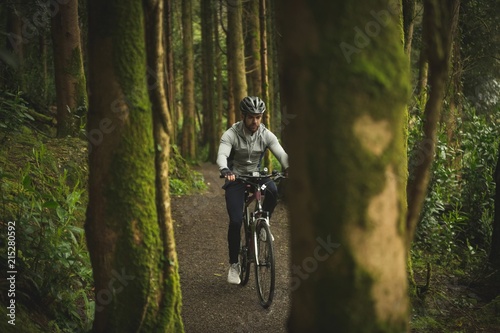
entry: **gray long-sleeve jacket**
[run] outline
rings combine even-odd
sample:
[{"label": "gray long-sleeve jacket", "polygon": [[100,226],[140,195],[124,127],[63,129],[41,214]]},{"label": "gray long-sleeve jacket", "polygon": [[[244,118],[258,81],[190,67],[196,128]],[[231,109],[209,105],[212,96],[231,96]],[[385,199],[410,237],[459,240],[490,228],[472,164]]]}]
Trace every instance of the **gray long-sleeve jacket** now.
[{"label": "gray long-sleeve jacket", "polygon": [[228,164],[228,158],[232,163],[232,171],[236,174],[245,175],[259,170],[260,164],[266,150],[268,147],[281,164],[284,169],[289,168],[288,160],[288,156],[280,144],[276,136],[262,124],[252,136],[245,130],[243,122],[239,121],[230,128],[222,135],[218,152],[217,161],[220,170],[231,167]]}]

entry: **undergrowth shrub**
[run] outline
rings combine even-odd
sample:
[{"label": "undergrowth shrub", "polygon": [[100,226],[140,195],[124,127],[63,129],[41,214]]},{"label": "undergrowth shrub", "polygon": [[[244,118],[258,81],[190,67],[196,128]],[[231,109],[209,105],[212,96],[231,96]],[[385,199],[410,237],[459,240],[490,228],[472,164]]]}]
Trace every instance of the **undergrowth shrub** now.
[{"label": "undergrowth shrub", "polygon": [[[446,133],[442,129],[438,134],[435,160],[432,167],[428,193],[424,203],[414,245],[415,250],[425,251],[438,260],[451,263],[464,264],[476,259],[480,261],[488,250],[491,236],[491,222],[493,218],[495,184],[493,180],[493,174],[497,160],[499,138],[498,133],[499,127],[497,122],[486,115],[476,115],[474,108],[465,108],[464,113],[464,118],[457,121],[458,127],[456,134],[458,144],[447,142]],[[415,116],[413,129],[410,133],[410,149],[420,134],[421,119]]]},{"label": "undergrowth shrub", "polygon": [[[68,180],[68,170],[60,170],[54,157],[50,155],[45,145],[33,150],[32,158],[18,172],[1,172],[2,217],[9,221],[16,221],[16,246],[17,250],[16,267],[18,272],[16,299],[27,304],[38,305],[33,310],[38,311],[43,310],[51,319],[49,325],[54,331],[67,332],[83,331],[89,329],[93,316],[93,302],[88,298],[93,284],[92,272],[83,229],[85,201],[85,184],[78,180],[72,186]],[[7,263],[6,259],[2,258],[2,263]]]}]

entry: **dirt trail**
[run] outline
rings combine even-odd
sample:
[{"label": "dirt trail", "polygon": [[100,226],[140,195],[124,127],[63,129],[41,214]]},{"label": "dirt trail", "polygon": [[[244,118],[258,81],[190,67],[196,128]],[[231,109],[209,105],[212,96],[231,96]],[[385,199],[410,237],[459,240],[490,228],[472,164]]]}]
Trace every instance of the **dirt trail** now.
[{"label": "dirt trail", "polygon": [[255,286],[255,278],[253,270],[248,283],[245,287],[227,284],[228,267],[227,232],[228,219],[224,199],[224,192],[221,188],[223,180],[219,178],[217,167],[211,164],[204,164],[196,170],[202,173],[208,186],[207,193],[172,198],[172,213],[174,220],[177,249],[179,261],[183,302],[182,314],[186,333],[218,333],[251,332],[268,333],[286,332],[286,322],[289,310],[290,300],[289,284],[290,278],[289,265],[289,232],[287,214],[283,204],[279,202],[270,224],[275,238],[276,270],[276,289],[273,303],[267,311],[260,306]]}]

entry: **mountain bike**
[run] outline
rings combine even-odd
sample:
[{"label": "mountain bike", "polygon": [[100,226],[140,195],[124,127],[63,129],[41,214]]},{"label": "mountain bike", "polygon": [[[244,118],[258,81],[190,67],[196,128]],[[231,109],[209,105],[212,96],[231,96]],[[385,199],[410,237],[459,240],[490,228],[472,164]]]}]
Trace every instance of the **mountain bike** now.
[{"label": "mountain bike", "polygon": [[285,177],[281,173],[275,172],[268,174],[266,169],[263,174],[257,172],[250,176],[238,175],[236,179],[246,184],[245,201],[243,213],[243,222],[241,232],[241,243],[240,247],[239,260],[241,266],[240,279],[240,286],[246,285],[249,279],[251,263],[253,263],[255,267],[256,286],[261,306],[267,309],[271,304],[274,296],[275,284],[275,261],[273,245],[274,238],[271,233],[269,221],[269,213],[263,210],[262,206],[264,193],[268,183]]}]

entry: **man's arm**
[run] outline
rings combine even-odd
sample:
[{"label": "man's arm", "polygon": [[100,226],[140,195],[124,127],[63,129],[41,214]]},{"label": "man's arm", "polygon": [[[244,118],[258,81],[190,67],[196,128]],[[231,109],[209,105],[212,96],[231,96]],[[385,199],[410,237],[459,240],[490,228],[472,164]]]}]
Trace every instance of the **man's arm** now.
[{"label": "man's arm", "polygon": [[219,147],[218,152],[217,159],[216,161],[219,168],[219,170],[226,169],[228,168],[227,162],[230,155],[232,149],[231,136],[228,130],[222,136]]}]

